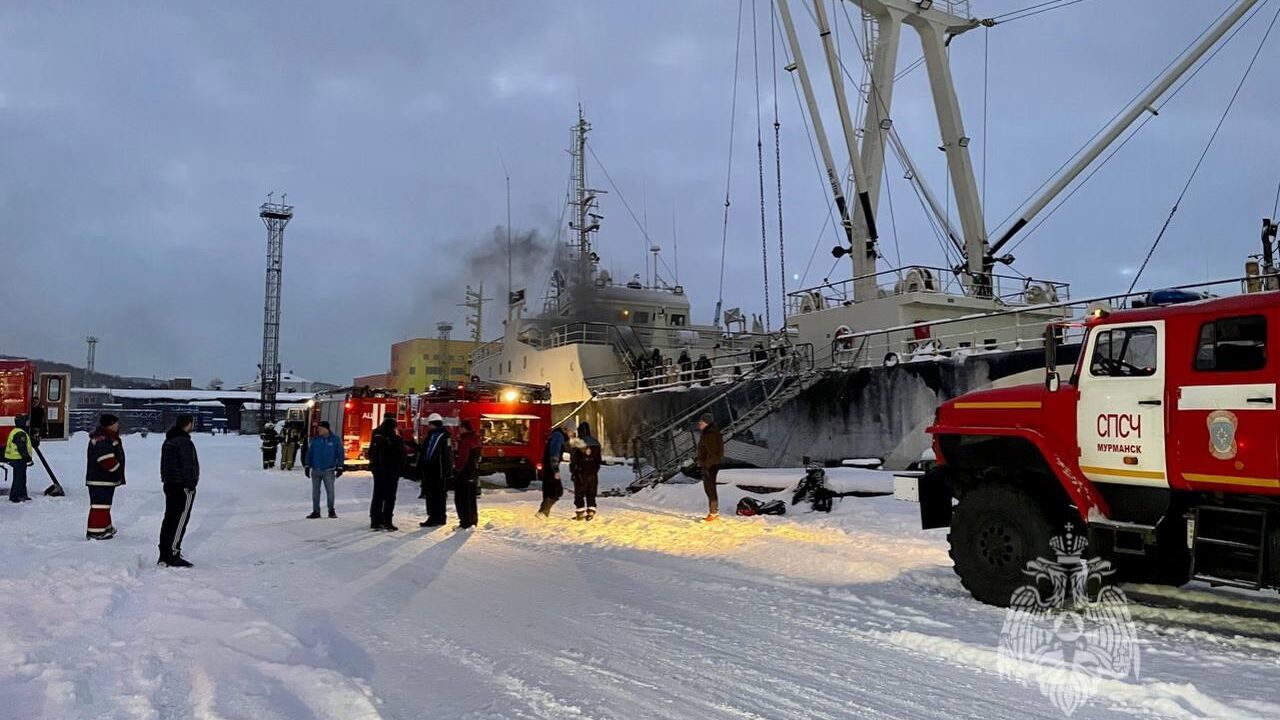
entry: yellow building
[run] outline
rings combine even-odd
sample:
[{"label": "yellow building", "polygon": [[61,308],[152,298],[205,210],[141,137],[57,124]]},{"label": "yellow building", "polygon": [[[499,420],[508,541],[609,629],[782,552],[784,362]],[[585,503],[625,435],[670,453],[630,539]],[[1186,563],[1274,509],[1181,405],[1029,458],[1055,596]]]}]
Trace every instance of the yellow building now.
[{"label": "yellow building", "polygon": [[424,392],[433,384],[439,385],[449,383],[466,382],[471,376],[471,354],[478,344],[469,340],[442,340],[435,338],[417,338],[392,344],[390,369],[388,375],[389,384],[399,393],[414,394]]}]

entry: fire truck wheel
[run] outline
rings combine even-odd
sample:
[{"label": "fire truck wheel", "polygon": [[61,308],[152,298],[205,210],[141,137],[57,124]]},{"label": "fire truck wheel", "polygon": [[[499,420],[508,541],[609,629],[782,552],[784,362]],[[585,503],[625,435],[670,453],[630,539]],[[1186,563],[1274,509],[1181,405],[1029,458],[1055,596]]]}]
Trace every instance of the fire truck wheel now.
[{"label": "fire truck wheel", "polygon": [[516,489],[525,489],[529,487],[534,479],[534,470],[530,468],[528,469],[523,468],[505,472],[505,476],[508,487]]},{"label": "fire truck wheel", "polygon": [[948,537],[954,569],[964,587],[978,600],[999,607],[1008,607],[1015,591],[1028,583],[1028,578],[1023,572],[1028,562],[1040,557],[1052,557],[1049,544],[1054,528],[1050,515],[1034,496],[1013,485],[992,483],[978,486],[964,493],[954,511]]}]

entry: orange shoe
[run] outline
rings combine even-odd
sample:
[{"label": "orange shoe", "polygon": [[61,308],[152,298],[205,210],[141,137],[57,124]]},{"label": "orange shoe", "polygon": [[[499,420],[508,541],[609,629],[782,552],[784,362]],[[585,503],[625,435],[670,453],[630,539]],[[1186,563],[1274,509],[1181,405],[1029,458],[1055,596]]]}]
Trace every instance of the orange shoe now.
[{"label": "orange shoe", "polygon": [[718,521],[719,517],[718,513],[713,513],[708,515],[704,518],[704,522],[711,522]]}]

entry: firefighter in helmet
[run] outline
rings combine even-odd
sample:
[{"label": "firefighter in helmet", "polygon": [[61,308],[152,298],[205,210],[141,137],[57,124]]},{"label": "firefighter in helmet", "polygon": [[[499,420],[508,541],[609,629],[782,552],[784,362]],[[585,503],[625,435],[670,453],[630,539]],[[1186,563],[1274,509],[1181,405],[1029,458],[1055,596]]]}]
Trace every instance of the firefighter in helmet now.
[{"label": "firefighter in helmet", "polygon": [[280,438],[272,423],[265,423],[260,435],[263,466],[264,469],[272,469],[275,465],[277,453],[277,449],[280,443]]}]

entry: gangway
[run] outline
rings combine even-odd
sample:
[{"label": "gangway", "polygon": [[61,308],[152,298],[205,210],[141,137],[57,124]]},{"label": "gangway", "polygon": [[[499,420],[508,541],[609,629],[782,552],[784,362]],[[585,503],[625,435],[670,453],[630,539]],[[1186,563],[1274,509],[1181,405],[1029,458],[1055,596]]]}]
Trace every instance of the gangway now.
[{"label": "gangway", "polygon": [[815,368],[813,345],[792,345],[787,353],[777,354],[769,361],[751,370],[735,381],[699,403],[633,438],[631,447],[636,478],[628,488],[633,492],[670,480],[690,464],[699,439],[693,424],[704,414],[709,413],[720,419],[730,419],[720,428],[725,443],[747,430],[820,380],[826,371]]}]

